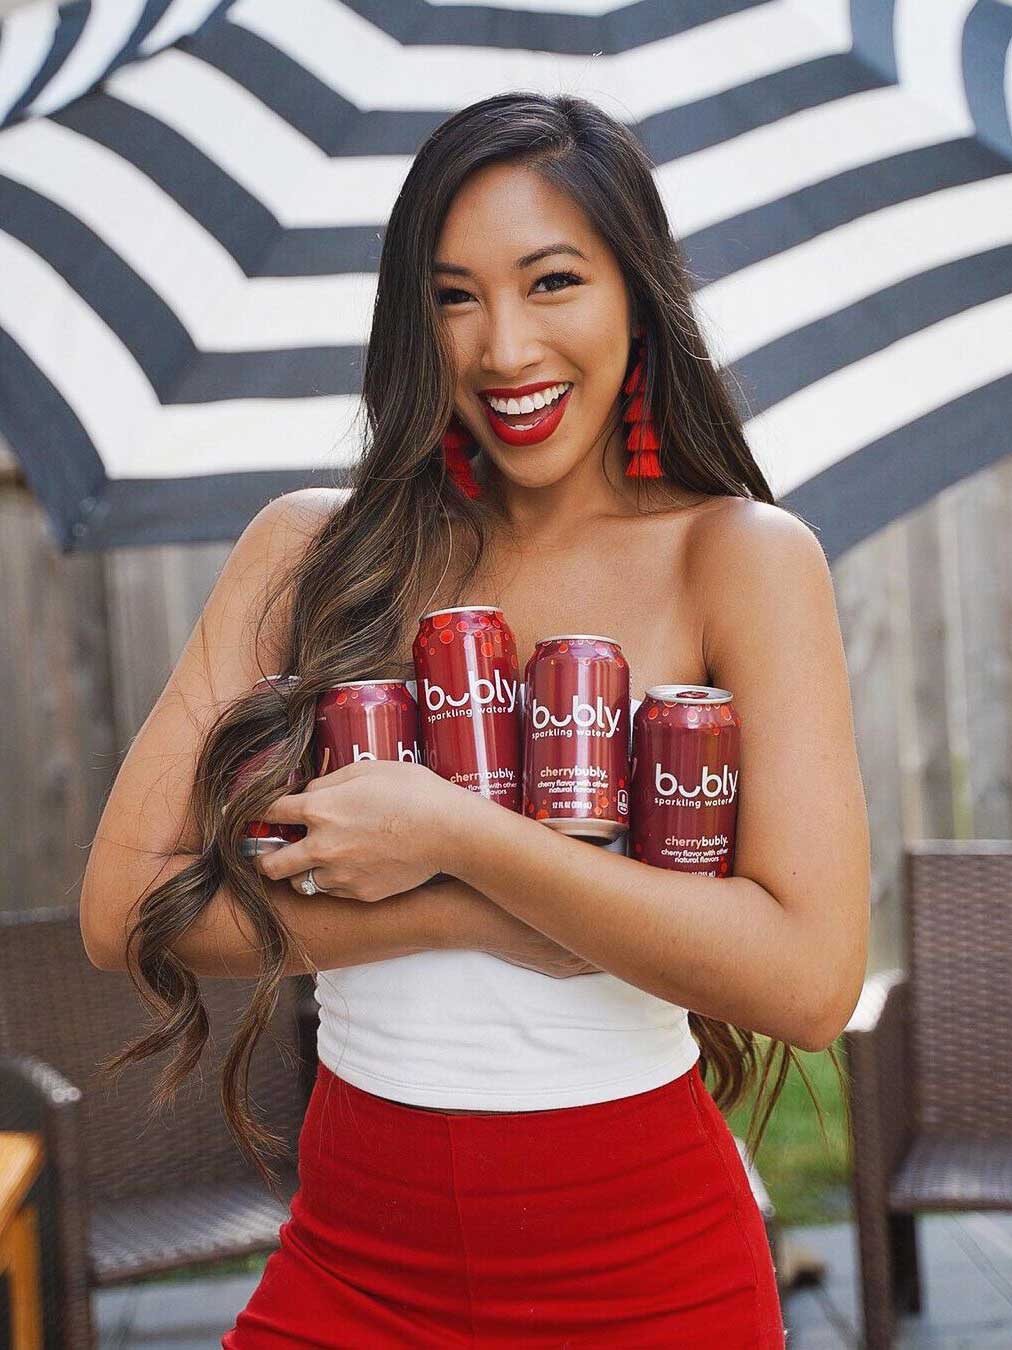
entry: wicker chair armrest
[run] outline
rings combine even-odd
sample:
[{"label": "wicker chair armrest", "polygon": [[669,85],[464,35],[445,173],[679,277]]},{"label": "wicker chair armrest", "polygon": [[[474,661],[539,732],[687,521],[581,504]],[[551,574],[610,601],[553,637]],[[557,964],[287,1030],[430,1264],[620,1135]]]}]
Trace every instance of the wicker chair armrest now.
[{"label": "wicker chair armrest", "polygon": [[915,1122],[915,1091],[910,1052],[910,986],[904,971],[891,969],[869,977],[843,1037],[849,1066],[855,1169],[864,1169],[880,1187],[887,1186],[889,1177],[910,1144]]},{"label": "wicker chair armrest", "polygon": [[0,1056],[0,1129],[10,1130],[47,1132],[50,1113],[66,1112],[81,1100],[81,1091],[47,1063],[32,1056]]},{"label": "wicker chair armrest", "polygon": [[88,1217],[80,1125],[81,1091],[51,1066],[36,1056],[0,1056],[0,1129],[36,1132],[43,1137],[46,1152],[43,1176],[39,1182],[40,1234],[43,1246],[43,1302],[47,1344],[58,1344],[72,1350],[81,1350],[94,1344],[88,1285]]}]

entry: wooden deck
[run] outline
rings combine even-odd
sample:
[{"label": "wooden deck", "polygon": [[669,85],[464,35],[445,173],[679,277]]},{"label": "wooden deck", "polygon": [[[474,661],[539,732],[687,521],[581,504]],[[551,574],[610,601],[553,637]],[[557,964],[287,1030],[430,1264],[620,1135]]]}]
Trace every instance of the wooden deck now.
[{"label": "wooden deck", "polygon": [[[904,1319],[895,1350],[1008,1350],[1012,1345],[1012,1214],[969,1213],[960,1215],[926,1215],[920,1221],[925,1290],[924,1311],[920,1317]],[[245,1275],[176,1283],[158,1283],[104,1291],[96,1297],[101,1350],[211,1350],[250,1296],[259,1276]],[[849,1224],[788,1229],[794,1252],[824,1264],[821,1284],[794,1289],[786,1298],[787,1350],[859,1350],[854,1238]]]}]

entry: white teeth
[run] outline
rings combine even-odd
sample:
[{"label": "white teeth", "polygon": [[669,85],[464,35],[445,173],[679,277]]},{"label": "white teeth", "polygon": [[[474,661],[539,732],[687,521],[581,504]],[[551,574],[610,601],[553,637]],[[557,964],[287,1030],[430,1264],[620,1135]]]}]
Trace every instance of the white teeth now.
[{"label": "white teeth", "polygon": [[485,396],[492,409],[502,414],[515,414],[528,413],[540,410],[554,402],[571,387],[571,383],[562,383],[537,392],[531,396],[524,396],[520,399],[504,399]]}]

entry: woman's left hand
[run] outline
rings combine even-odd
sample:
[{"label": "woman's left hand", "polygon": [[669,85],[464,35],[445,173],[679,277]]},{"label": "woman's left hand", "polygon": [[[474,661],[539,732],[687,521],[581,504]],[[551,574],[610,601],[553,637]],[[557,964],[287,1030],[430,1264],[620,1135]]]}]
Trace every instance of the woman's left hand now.
[{"label": "woman's left hand", "polygon": [[316,888],[334,896],[372,902],[412,889],[446,868],[453,837],[461,829],[461,815],[474,795],[418,763],[386,760],[362,760],[310,781],[302,792],[283,795],[265,813],[271,821],[306,826],[306,837],[256,859],[259,872],[274,880],[288,879],[297,891],[311,867]]}]

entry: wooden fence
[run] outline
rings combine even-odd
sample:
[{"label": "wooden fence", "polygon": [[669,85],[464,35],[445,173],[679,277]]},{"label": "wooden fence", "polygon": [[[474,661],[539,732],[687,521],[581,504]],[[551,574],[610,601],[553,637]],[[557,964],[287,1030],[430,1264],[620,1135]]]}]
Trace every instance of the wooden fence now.
[{"label": "wooden fence", "polygon": [[[874,863],[872,969],[901,959],[898,919],[899,862],[904,838],[1012,838],[1012,457],[973,476],[854,549],[833,567],[852,688],[859,749],[872,829]],[[75,896],[104,797],[119,760],[159,692],[228,551],[227,545],[157,547],[64,557],[55,549],[41,510],[0,450],[0,552],[6,620],[0,651],[6,714],[0,720],[0,809],[8,827],[8,845],[0,854],[0,908],[66,903]]]}]

